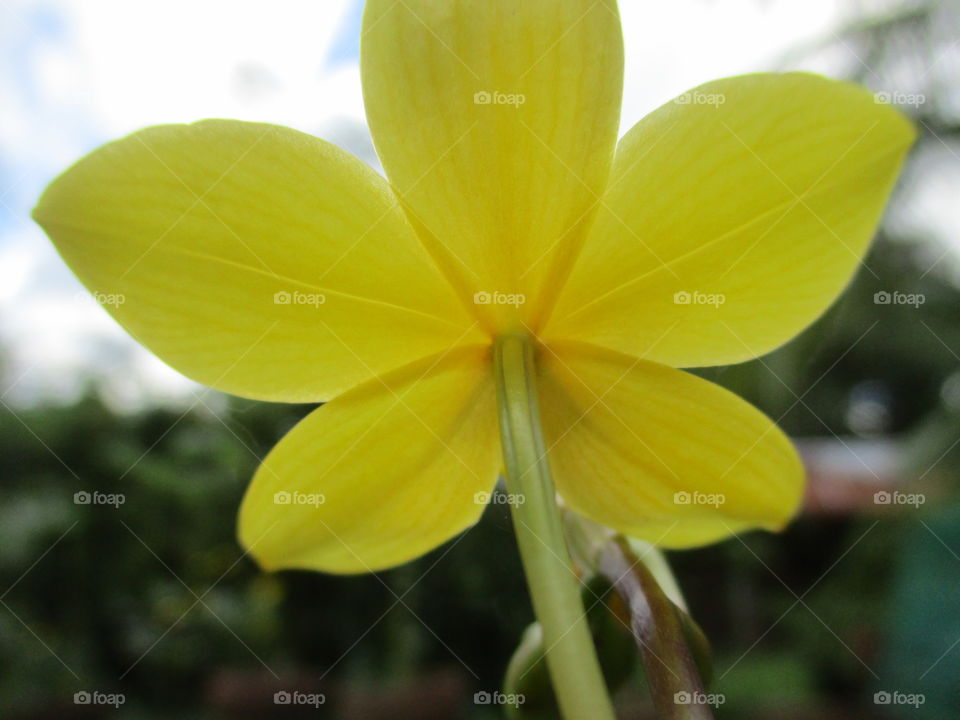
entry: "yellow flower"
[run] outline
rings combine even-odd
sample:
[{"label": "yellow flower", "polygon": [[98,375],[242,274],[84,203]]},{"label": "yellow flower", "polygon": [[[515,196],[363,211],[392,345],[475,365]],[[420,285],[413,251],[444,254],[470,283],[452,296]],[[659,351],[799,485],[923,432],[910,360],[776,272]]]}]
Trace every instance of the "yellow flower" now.
[{"label": "yellow flower", "polygon": [[727,391],[676,368],[734,363],[761,355],[789,340],[821,314],[847,283],[863,256],[914,133],[906,119],[859,87],[808,74],[756,74],[709,82],[654,111],[617,142],[623,61],[619,19],[613,0],[458,2],[369,0],[364,18],[361,66],[369,124],[389,182],[346,152],[308,135],[272,125],[220,120],[149,128],[96,150],[51,184],[34,215],[89,290],[125,298],[107,309],[132,335],[173,367],[207,386],[246,397],[291,402],[327,401],[290,432],[264,460],[246,495],[240,515],[240,538],[266,568],[293,567],[350,573],[385,568],[418,557],[477,521],[502,466],[491,352],[497,337],[534,337],[545,441],[559,493],[570,508],[621,531],[671,548],[703,544],[749,528],[780,528],[796,510],[804,479],[790,441],[763,415]]}]

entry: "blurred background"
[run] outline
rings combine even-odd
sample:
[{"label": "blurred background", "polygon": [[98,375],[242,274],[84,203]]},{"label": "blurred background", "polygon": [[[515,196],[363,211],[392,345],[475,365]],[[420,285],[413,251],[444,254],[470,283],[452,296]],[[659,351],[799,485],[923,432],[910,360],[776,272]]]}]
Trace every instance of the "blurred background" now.
[{"label": "blurred background", "polygon": [[[86,151],[145,125],[218,117],[271,121],[323,136],[378,166],[364,122],[357,59],[361,0],[292,3],[2,0],[0,15],[0,717],[241,718],[294,717],[481,720],[500,716],[501,709],[474,703],[474,693],[499,690],[505,666],[531,616],[505,504],[492,505],[476,528],[417,562],[376,576],[335,577],[293,572],[262,574],[234,540],[235,509],[258,461],[310,407],[241,402],[191,384],[134,344],[83,291],[27,214],[46,183]],[[669,555],[694,615],[713,643],[719,718],[908,718],[952,720],[960,716],[960,56],[960,2],[887,1],[685,0],[661,3],[622,1],[627,61],[623,132],[659,104],[707,79],[754,70],[809,69],[861,82],[914,118],[921,133],[876,243],[852,287],[826,316],[790,345],[758,361],[702,373],[758,405],[796,439],[811,473],[804,515],[782,535],[754,533],[708,548]],[[624,718],[652,718],[640,676],[618,693]],[[275,692],[323,693],[323,706],[278,707]],[[84,701],[83,692],[123,698],[122,707]],[[114,496],[112,505],[83,502],[92,491]],[[923,703],[883,702],[896,694],[922,696]]]}]

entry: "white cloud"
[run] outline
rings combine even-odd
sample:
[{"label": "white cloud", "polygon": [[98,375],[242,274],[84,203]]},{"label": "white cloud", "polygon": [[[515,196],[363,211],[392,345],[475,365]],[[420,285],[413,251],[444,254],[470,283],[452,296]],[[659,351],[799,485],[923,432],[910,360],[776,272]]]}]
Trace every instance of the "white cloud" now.
[{"label": "white cloud", "polygon": [[67,270],[41,231],[28,220],[29,209],[45,184],[80,155],[107,140],[150,124],[191,121],[205,117],[228,117],[285,124],[311,133],[328,126],[343,132],[344,121],[363,119],[358,68],[347,65],[326,73],[323,68],[327,50],[351,0],[313,2],[189,2],[181,0],[153,4],[101,0],[86,3],[50,2],[42,5],[15,1],[5,4],[0,19],[0,49],[5,53],[0,71],[0,90],[7,103],[0,117],[0,167],[15,169],[0,192],[0,342],[9,354],[8,382],[17,382],[7,398],[23,402],[74,397],[91,376],[103,382],[111,398],[123,405],[189,395],[196,387],[133,342],[99,306],[84,298],[82,288]]},{"label": "white cloud", "polygon": [[[17,387],[17,398],[75,394],[77,379],[87,372],[106,378],[123,403],[188,394],[196,388],[137,346],[95,304],[76,302],[78,287],[39,229],[26,221],[29,206],[52,176],[97,144],[150,124],[222,117],[273,122],[325,135],[370,159],[370,142],[362,130],[363,110],[358,66],[348,62],[325,70],[327,52],[352,0],[297,2],[290,0],[145,3],[113,0],[83,2],[7,0],[0,10],[0,93],[6,100],[0,118],[0,168],[14,168],[13,178],[0,175],[0,182],[15,183],[14,189],[0,187],[0,197],[17,219],[0,206],[0,339],[13,353],[12,378],[29,369]],[[682,91],[716,77],[777,67],[787,50],[829,34],[851,6],[835,0],[725,0],[719,3],[694,0],[649,3],[621,1],[627,58],[622,131],[626,130],[649,111]],[[855,61],[842,53],[837,62]]]}]

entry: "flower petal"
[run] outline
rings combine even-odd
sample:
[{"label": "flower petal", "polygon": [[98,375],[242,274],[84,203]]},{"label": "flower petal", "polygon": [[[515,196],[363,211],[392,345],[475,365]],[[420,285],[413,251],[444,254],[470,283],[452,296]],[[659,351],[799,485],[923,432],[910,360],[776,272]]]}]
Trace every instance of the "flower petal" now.
[{"label": "flower petal", "polygon": [[766,416],[730,392],[686,372],[582,343],[557,343],[541,350],[540,394],[548,455],[560,495],[574,510],[625,533],[665,547],[686,547],[704,544],[750,528],[779,529],[791,518],[801,500],[804,475],[802,466],[790,442]]},{"label": "flower petal", "polygon": [[369,377],[446,348],[465,334],[472,322],[424,250],[384,181],[363,163],[326,142],[286,128],[264,124],[214,120],[194,124],[152,127],[102,147],[78,162],[50,185],[33,213],[71,268],[129,333],[177,370],[204,384],[239,395],[271,400],[310,401],[327,399]]},{"label": "flower petal", "polygon": [[[610,0],[452,0],[369,0],[365,10],[361,62],[367,116],[379,155],[390,180],[430,249],[470,303],[474,292],[524,294],[529,301],[518,313],[530,324],[540,307],[533,298],[547,300],[550,280],[565,273],[582,236],[590,212],[606,184],[618,129],[623,63],[622,40],[616,4]],[[492,302],[477,308],[485,322],[499,325],[519,314],[509,306]]]},{"label": "flower petal", "polygon": [[806,73],[750,75],[711,82],[665,105],[637,124],[620,142],[605,201],[544,337],[577,339],[678,367],[734,363],[763,354],[792,338],[825,311],[855,272],[875,229],[915,130],[894,108],[876,102],[868,90]]},{"label": "flower petal", "polygon": [[395,566],[423,554],[478,521],[486,503],[476,495],[490,495],[501,465],[489,348],[468,347],[425,359],[349,391],[303,419],[266,457],[247,492],[240,511],[239,534],[242,543],[266,569],[297,568],[343,573],[360,573]]}]

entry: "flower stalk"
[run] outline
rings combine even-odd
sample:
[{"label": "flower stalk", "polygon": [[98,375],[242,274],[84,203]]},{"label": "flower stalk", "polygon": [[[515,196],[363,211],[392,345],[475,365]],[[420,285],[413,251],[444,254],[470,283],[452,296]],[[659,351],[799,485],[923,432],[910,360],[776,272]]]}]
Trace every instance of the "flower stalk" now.
[{"label": "flower stalk", "polygon": [[511,511],[521,557],[535,614],[542,626],[547,665],[563,716],[568,720],[616,720],[598,662],[582,603],[579,585],[565,541],[562,524],[541,430],[536,384],[534,341],[529,335],[505,335],[497,340],[494,350],[495,373],[502,445],[507,482],[510,492],[523,497],[524,502],[511,504]]}]

